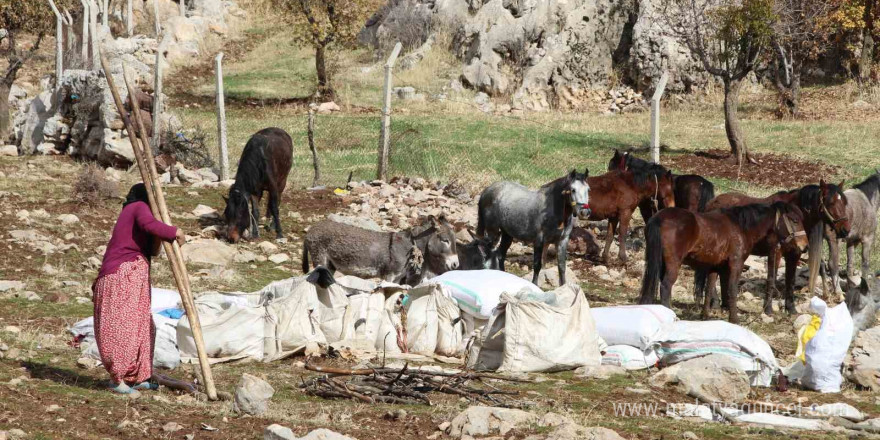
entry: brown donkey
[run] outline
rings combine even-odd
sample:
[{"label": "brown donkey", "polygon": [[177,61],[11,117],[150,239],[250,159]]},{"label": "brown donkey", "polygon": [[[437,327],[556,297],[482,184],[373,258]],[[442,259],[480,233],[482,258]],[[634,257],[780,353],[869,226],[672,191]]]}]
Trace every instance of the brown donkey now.
[{"label": "brown donkey", "polygon": [[606,265],[610,262],[610,248],[616,231],[619,238],[619,258],[625,265],[627,261],[625,239],[628,232],[632,214],[641,203],[646,201],[655,206],[674,207],[673,177],[670,171],[658,166],[643,168],[611,171],[600,176],[587,178],[591,189],[590,200],[591,213],[589,219],[595,221],[608,219],[608,230],[603,255]]}]

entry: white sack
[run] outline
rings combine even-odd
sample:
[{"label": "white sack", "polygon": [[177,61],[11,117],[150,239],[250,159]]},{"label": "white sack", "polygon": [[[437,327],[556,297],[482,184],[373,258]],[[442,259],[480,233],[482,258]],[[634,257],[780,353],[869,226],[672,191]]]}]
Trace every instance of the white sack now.
[{"label": "white sack", "polygon": [[400,302],[403,295],[401,291],[390,296],[385,300],[381,315],[381,319],[375,344],[375,348],[378,353],[391,353],[395,354],[403,352],[398,344],[398,329],[402,329],[402,324],[400,318]]},{"label": "white sack", "polygon": [[592,308],[591,311],[596,324],[596,330],[609,346],[622,345],[637,347],[642,349],[647,348],[648,344],[658,336],[664,325],[674,322],[676,318],[675,312],[661,305],[627,305],[608,307]]},{"label": "white sack", "polygon": [[[228,301],[225,295],[206,295],[196,299],[195,303],[199,316],[207,356],[220,361],[247,358],[262,360],[264,356],[264,339],[267,314],[262,306],[241,306],[239,301]],[[177,339],[182,361],[191,362],[198,358],[197,351],[188,318],[184,315],[177,324]]]},{"label": "white sack", "polygon": [[531,292],[527,291],[520,295],[503,294],[500,303],[488,325],[480,332],[477,359],[469,362],[475,367],[481,369],[497,369],[506,372],[541,372],[569,370],[584,366],[600,366],[599,340],[587,299],[579,287],[573,284],[567,284],[551,292],[556,296],[555,307],[544,302],[527,300]]},{"label": "white sack", "polygon": [[605,348],[602,353],[602,365],[620,366],[628,370],[641,370],[653,367],[659,360],[655,351],[651,349],[642,350],[636,347],[625,345],[613,345]]},{"label": "white sack", "polygon": [[155,328],[155,338],[153,362],[154,367],[169,369],[174,369],[180,364],[181,359],[177,344],[177,331],[176,331],[178,320],[169,318],[158,314],[153,314],[152,317]]},{"label": "white sack", "polygon": [[268,318],[264,327],[265,338],[263,349],[266,361],[274,360],[301,349],[310,342],[325,343],[326,339],[321,326],[317,310],[319,306],[315,286],[306,281],[305,277],[297,277],[272,283],[261,290],[262,296],[269,301],[264,307]]},{"label": "white sack", "polygon": [[172,308],[182,308],[180,304],[180,297],[177,291],[153,287],[151,287],[151,312],[155,313]]},{"label": "white sack", "polygon": [[438,317],[438,324],[437,345],[435,349],[435,353],[443,356],[452,357],[456,357],[463,354],[464,323],[462,322],[461,313],[456,302],[444,294],[445,295],[435,295],[435,299],[437,303]]},{"label": "white sack", "polygon": [[724,321],[676,321],[666,325],[649,346],[654,349],[663,364],[670,365],[690,359],[715,353],[728,356],[735,360],[741,368],[749,374],[751,385],[769,387],[773,376],[779,368],[769,344],[757,335],[746,328]]},{"label": "white sack", "polygon": [[447,272],[431,279],[425,283],[439,283],[443,285],[457,303],[459,308],[466,313],[479,319],[489,319],[492,315],[493,311],[498,304],[502,293],[514,294],[525,289],[535,293],[542,293],[541,289],[530,282],[512,274],[496,270],[480,270],[460,271]]},{"label": "white sack", "polygon": [[436,349],[439,326],[438,306],[434,294],[438,289],[434,286],[416,288],[410,291],[404,299],[404,307],[406,311],[406,341],[409,353],[432,355]]},{"label": "white sack", "polygon": [[843,379],[841,373],[841,366],[848,350],[853,335],[853,321],[845,302],[833,308],[828,309],[826,303],[817,297],[812,297],[810,304],[811,311],[822,318],[821,326],[813,338],[808,341],[805,348],[806,367],[801,382],[806,387],[824,393],[840,393],[840,385]]},{"label": "white sack", "polygon": [[348,311],[351,315],[345,319],[353,324],[353,338],[369,341],[372,345],[379,337],[379,332],[383,317],[384,312],[385,298],[382,293],[372,293],[367,292],[356,294],[348,297],[350,304]]}]

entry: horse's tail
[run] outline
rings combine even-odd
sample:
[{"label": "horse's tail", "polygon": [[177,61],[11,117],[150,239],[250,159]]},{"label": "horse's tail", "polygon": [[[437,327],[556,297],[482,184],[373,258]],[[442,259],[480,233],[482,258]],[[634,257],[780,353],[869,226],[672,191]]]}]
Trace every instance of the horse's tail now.
[{"label": "horse's tail", "polygon": [[701,183],[698,206],[698,212],[704,212],[707,205],[711,200],[715,198],[715,193],[714,184],[707,179],[703,179]]},{"label": "horse's tail", "polygon": [[302,258],[302,271],[304,274],[309,272],[310,267],[309,266],[309,253],[308,246],[307,242],[304,241],[303,245]]},{"label": "horse's tail", "polygon": [[660,281],[661,274],[664,268],[662,240],[661,237],[661,222],[659,218],[655,216],[650,220],[646,226],[646,235],[645,268],[643,278],[640,303],[645,304],[652,303],[655,297]]},{"label": "horse's tail", "polygon": [[809,277],[808,279],[809,293],[811,296],[815,290],[816,278],[819,273],[822,257],[822,253],[825,223],[819,220],[808,232],[809,243],[808,248],[808,261]]},{"label": "horse's tail", "polygon": [[[480,196],[478,203],[478,215],[476,231],[476,236],[480,238],[486,238],[486,217],[487,213],[488,195],[486,190]],[[491,244],[494,246],[494,243]]]}]

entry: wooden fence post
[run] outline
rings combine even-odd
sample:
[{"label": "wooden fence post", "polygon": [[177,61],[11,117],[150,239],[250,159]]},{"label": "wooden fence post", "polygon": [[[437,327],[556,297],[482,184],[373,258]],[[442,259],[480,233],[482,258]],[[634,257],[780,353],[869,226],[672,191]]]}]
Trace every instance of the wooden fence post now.
[{"label": "wooden fence post", "polygon": [[56,76],[55,81],[55,91],[60,90],[61,86],[61,81],[63,73],[63,33],[64,20],[62,15],[55,4],[53,0],[48,0],[52,10],[56,18],[56,47],[55,72]]},{"label": "wooden fence post", "polygon": [[220,177],[221,181],[230,179],[229,178],[227,139],[227,130],[225,110],[225,104],[222,65],[223,52],[220,52],[215,59],[216,83],[216,96],[218,124],[218,136],[220,155]]},{"label": "wooden fence post", "polygon": [[126,25],[127,34],[130,38],[133,36],[133,0],[126,0]]},{"label": "wooden fence post", "polygon": [[65,18],[65,23],[67,31],[66,36],[66,48],[68,60],[68,65],[70,65],[72,60],[74,56],[74,52],[76,49],[76,44],[74,36],[75,35],[73,25],[74,27],[74,21],[67,9],[63,9],[63,14]]},{"label": "wooden fence post", "polygon": [[154,81],[154,92],[153,103],[152,148],[158,152],[161,142],[161,115],[163,111],[162,93],[163,85],[163,76],[162,67],[164,51],[168,40],[163,38],[158,47],[156,55]]},{"label": "wooden fence post", "polygon": [[381,128],[378,153],[377,179],[383,180],[387,180],[387,171],[389,159],[390,131],[392,73],[392,69],[401,50],[402,46],[399,41],[394,47],[384,67],[384,100],[383,104]]},{"label": "wooden fence post", "polygon": [[83,7],[82,26],[82,31],[81,40],[82,38],[81,55],[83,68],[89,67],[89,19],[90,15],[89,8],[89,0],[80,0]]},{"label": "wooden fence post", "polygon": [[314,129],[315,109],[310,108],[308,112],[308,123],[307,134],[309,146],[312,154],[313,165],[314,171],[314,175],[312,187],[316,187],[321,179],[319,163],[314,138]]},{"label": "wooden fence post", "polygon": [[91,65],[93,69],[97,69],[100,64],[98,35],[97,30],[98,26],[97,21],[98,10],[99,8],[96,0],[89,0],[89,32],[91,51]]},{"label": "wooden fence post", "polygon": [[663,95],[668,79],[668,72],[664,72],[661,77],[659,82],[651,99],[651,153],[653,162],[659,164],[660,162],[660,126],[659,122],[660,112],[660,101]]}]

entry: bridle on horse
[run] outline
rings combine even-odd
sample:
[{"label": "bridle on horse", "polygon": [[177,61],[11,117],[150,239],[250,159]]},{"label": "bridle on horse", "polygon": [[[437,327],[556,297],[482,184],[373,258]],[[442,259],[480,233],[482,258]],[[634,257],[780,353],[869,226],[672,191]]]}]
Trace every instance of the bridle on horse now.
[{"label": "bridle on horse", "polygon": [[780,213],[777,209],[776,214],[776,224],[778,224],[781,215],[785,229],[785,232],[788,234],[785,239],[781,243],[786,244],[790,242],[798,237],[806,236],[806,231],[795,231],[793,226],[787,216]]},{"label": "bridle on horse", "polygon": [[835,219],[826,206],[824,198],[820,198],[820,206],[823,217],[823,219],[832,225],[832,227],[837,228],[837,224],[847,220],[847,217],[845,216]]}]

